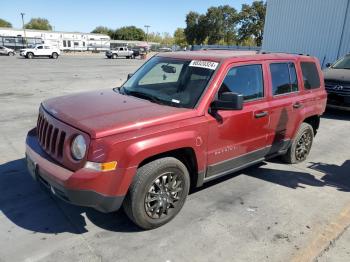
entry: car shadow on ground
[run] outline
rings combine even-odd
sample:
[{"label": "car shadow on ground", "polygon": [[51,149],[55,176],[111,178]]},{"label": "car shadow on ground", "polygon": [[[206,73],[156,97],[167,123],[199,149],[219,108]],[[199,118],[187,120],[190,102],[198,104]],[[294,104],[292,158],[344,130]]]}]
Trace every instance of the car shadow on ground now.
[{"label": "car shadow on ground", "polygon": [[[30,231],[51,234],[56,234],[65,232],[69,232],[75,234],[79,234],[87,232],[87,223],[92,223],[98,227],[108,231],[121,232],[138,232],[142,230],[131,222],[121,210],[110,214],[103,214],[93,209],[71,205],[66,203],[52,195],[48,190],[33,180],[27,171],[26,164],[24,159],[19,159],[0,165],[0,211],[13,223],[20,227]],[[328,185],[336,188],[341,191],[350,192],[350,182],[347,176],[347,170],[350,170],[350,159],[341,166],[330,165],[319,163],[312,163],[310,168],[326,173],[320,180],[308,173],[304,172],[289,171],[266,168],[264,162],[246,169],[241,173],[235,173],[216,179],[205,184],[199,188],[191,190],[191,195],[232,178],[242,175],[245,175],[290,188],[294,189],[303,188],[306,186],[323,187]]]},{"label": "car shadow on ground", "polygon": [[0,165],[0,211],[13,223],[22,228],[35,232],[56,234],[64,232],[68,232],[76,234],[87,232],[86,226],[85,216],[95,225],[106,230],[121,232],[135,232],[141,230],[131,222],[122,211],[105,214],[97,211],[91,208],[75,206],[68,204],[52,195],[45,187],[34,181],[27,171],[26,164],[24,159],[19,159]]},{"label": "car shadow on ground", "polygon": [[338,166],[338,165],[322,163],[318,162],[309,162],[312,164],[308,167],[315,170],[316,170],[325,174],[321,179],[328,186],[334,187],[338,189],[340,191],[346,192],[350,192],[350,160],[346,160],[342,165]]}]

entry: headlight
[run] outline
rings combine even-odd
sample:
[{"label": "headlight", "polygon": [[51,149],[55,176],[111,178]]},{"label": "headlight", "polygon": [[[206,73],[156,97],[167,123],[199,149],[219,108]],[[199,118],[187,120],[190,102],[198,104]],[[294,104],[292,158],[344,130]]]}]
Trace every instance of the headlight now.
[{"label": "headlight", "polygon": [[71,145],[71,152],[74,159],[79,160],[83,159],[85,155],[87,146],[84,138],[82,135],[77,135],[74,139]]}]

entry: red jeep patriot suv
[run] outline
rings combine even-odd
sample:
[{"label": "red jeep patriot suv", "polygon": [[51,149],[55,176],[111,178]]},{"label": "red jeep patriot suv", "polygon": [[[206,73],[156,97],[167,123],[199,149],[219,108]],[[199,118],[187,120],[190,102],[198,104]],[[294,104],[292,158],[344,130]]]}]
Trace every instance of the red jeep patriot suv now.
[{"label": "red jeep patriot suv", "polygon": [[120,88],[70,95],[46,100],[41,104],[36,128],[29,131],[26,141],[26,157],[29,171],[35,179],[43,183],[58,197],[73,204],[92,207],[103,212],[115,211],[122,205],[129,218],[142,228],[147,229],[158,227],[173,219],[183,206],[191,186],[200,187],[203,183],[273,157],[280,156],[288,163],[297,163],[305,160],[308,155],[326,105],[326,95],[322,73],[317,59],[308,56],[285,54],[258,54],[250,52],[216,51],[205,51],[183,52],[158,54],[141,66]]}]

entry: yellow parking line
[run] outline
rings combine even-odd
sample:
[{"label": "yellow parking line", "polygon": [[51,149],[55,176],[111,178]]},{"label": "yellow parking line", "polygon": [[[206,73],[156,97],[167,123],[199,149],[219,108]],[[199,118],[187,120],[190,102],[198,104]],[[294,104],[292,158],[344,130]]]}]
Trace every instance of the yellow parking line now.
[{"label": "yellow parking line", "polygon": [[323,230],[319,230],[316,234],[315,238],[307,245],[302,249],[300,249],[298,253],[293,257],[291,261],[296,262],[302,262],[313,261],[320,256],[323,252],[327,250],[334,240],[340,237],[342,233],[346,230],[346,228],[350,226],[350,204],[348,204],[330,224],[326,226]]}]

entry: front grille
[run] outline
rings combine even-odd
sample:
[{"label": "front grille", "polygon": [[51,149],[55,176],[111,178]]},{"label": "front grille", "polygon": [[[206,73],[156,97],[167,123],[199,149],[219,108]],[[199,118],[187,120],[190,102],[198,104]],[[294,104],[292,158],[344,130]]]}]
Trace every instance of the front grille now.
[{"label": "front grille", "polygon": [[331,94],[336,94],[346,96],[350,96],[350,83],[346,82],[330,81],[325,80],[325,87],[327,92]]},{"label": "front grille", "polygon": [[56,118],[50,114],[42,107],[39,109],[39,114],[37,122],[37,138],[41,148],[54,160],[59,164],[64,167],[70,170],[74,171],[84,167],[86,158],[80,161],[73,159],[70,153],[70,146],[73,138],[79,134],[83,136],[88,146],[90,142],[90,136],[80,130],[73,127]]},{"label": "front grille", "polygon": [[61,130],[50,123],[49,122],[42,114],[39,114],[37,125],[37,127],[38,139],[41,146],[45,151],[56,158],[61,159],[63,156],[64,142],[66,138],[66,134],[65,131]]}]

